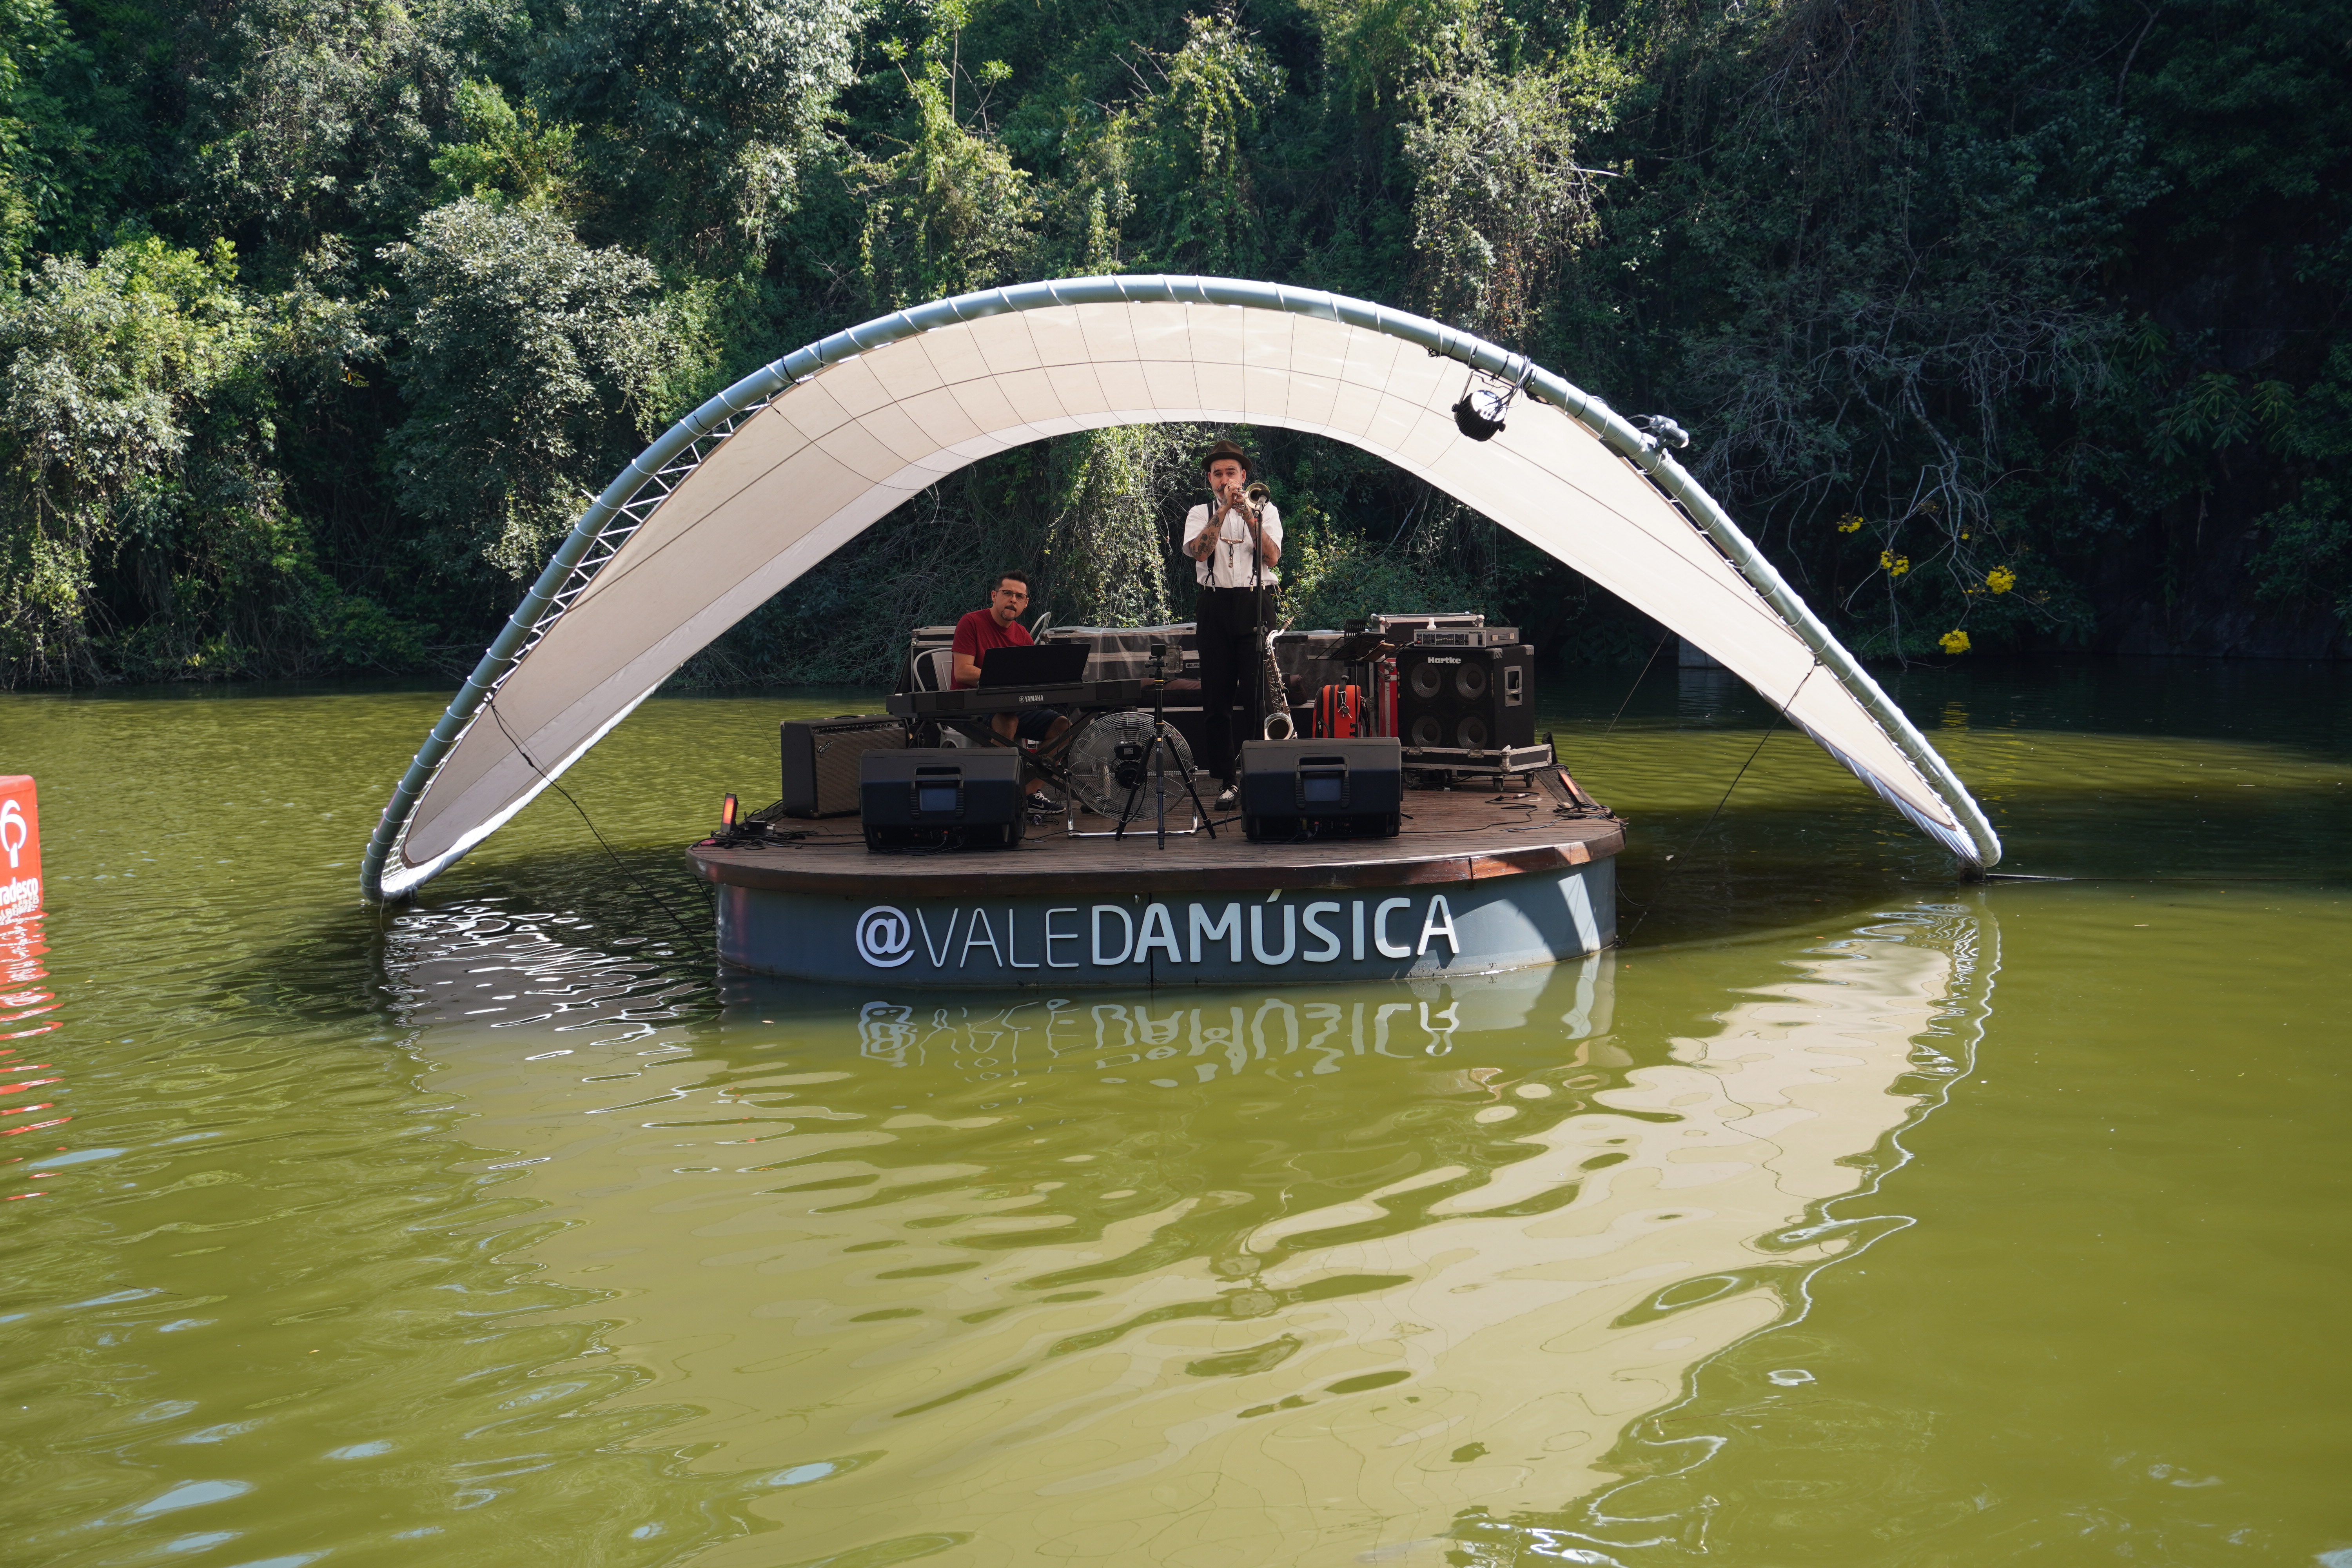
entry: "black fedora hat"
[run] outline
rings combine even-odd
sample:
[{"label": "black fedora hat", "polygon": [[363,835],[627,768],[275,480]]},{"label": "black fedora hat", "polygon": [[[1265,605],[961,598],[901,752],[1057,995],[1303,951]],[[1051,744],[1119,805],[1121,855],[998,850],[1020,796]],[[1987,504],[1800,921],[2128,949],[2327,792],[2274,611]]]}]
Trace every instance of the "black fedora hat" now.
[{"label": "black fedora hat", "polygon": [[1246,474],[1254,474],[1254,463],[1244,448],[1230,439],[1220,439],[1208,449],[1202,458],[1201,466],[1204,473],[1219,460],[1229,458],[1240,463]]}]

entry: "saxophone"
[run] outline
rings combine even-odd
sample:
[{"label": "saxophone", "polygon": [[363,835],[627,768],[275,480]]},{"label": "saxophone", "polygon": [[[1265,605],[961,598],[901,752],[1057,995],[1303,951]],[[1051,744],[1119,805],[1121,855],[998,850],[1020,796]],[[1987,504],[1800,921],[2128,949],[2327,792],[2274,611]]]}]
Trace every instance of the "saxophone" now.
[{"label": "saxophone", "polygon": [[[1297,730],[1291,713],[1287,690],[1273,645],[1274,630],[1265,631],[1262,650],[1265,665],[1268,706],[1263,723],[1263,737],[1270,742],[1295,739]],[[1252,525],[1254,535],[1263,509],[1271,495],[1265,483],[1254,481],[1244,489],[1243,500],[1244,514]]]},{"label": "saxophone", "polygon": [[1269,704],[1263,729],[1263,737],[1272,742],[1296,738],[1296,724],[1289,710],[1289,701],[1285,681],[1273,648],[1274,631],[1265,632],[1265,655]]}]

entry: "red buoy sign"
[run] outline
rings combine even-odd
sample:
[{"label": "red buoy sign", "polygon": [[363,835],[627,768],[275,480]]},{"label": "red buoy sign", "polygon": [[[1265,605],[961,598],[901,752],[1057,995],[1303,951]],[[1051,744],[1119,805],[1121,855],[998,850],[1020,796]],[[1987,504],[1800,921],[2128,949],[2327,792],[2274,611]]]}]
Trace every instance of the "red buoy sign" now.
[{"label": "red buoy sign", "polygon": [[37,912],[43,903],[37,795],[34,779],[26,775],[0,775],[0,922]]}]

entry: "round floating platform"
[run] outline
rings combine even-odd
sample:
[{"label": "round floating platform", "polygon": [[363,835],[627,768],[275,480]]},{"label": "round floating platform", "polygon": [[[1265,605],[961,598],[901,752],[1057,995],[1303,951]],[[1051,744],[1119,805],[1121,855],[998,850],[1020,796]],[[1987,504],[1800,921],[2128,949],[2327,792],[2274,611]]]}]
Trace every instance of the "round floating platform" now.
[{"label": "round floating platform", "polygon": [[[725,963],[749,971],[835,984],[887,979],[898,984],[981,988],[1221,984],[1476,974],[1549,964],[1601,950],[1616,937],[1613,860],[1625,843],[1621,822],[1559,816],[1545,797],[1502,797],[1467,790],[1409,792],[1403,830],[1395,838],[1281,844],[1248,842],[1238,821],[1157,847],[1149,826],[1124,838],[1066,837],[1060,824],[1033,829],[1017,848],[926,854],[873,854],[854,820],[815,823],[809,839],[756,848],[698,846],[688,851],[698,876],[717,888],[719,952]],[[1081,817],[1082,829],[1111,826]]]}]

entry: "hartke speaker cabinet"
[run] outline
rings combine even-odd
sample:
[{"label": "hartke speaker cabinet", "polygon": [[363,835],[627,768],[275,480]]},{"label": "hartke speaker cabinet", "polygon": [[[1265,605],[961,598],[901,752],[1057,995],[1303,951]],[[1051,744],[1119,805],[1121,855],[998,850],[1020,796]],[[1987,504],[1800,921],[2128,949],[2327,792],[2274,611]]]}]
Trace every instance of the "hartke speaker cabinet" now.
[{"label": "hartke speaker cabinet", "polygon": [[878,748],[903,749],[907,743],[905,721],[891,715],[866,715],[788,722],[782,724],[782,805],[786,816],[817,817],[856,814],[859,810],[859,758],[867,751]]},{"label": "hartke speaker cabinet", "polygon": [[1504,647],[1405,648],[1397,655],[1398,735],[1406,747],[1488,750],[1533,745],[1535,739],[1533,648],[1523,644]]}]

